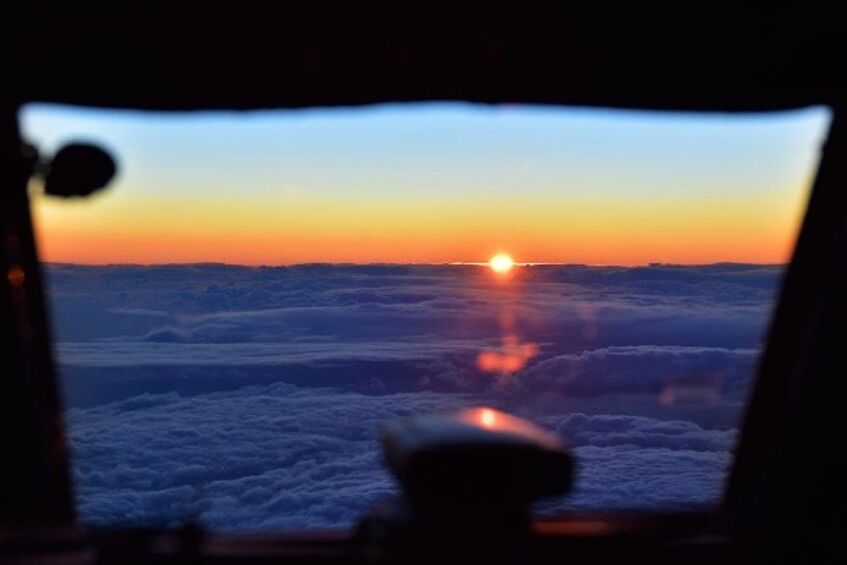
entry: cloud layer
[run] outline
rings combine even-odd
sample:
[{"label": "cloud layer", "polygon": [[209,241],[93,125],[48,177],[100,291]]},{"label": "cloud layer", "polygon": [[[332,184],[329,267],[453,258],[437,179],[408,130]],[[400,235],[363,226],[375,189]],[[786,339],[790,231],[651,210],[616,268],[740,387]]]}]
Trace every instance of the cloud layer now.
[{"label": "cloud layer", "polygon": [[[176,394],[144,395],[94,408],[72,409],[69,414],[80,517],[90,524],[174,525],[195,520],[215,529],[332,527],[352,524],[369,507],[395,490],[395,485],[382,467],[375,434],[380,422],[414,413],[438,412],[484,403],[487,399],[458,394],[414,393],[372,396],[326,389],[304,389],[280,383],[268,386],[185,397]],[[573,414],[546,418],[572,446],[579,465],[575,492],[565,500],[546,503],[544,509],[691,508],[712,503],[719,495],[735,432],[703,429],[689,422],[655,420],[641,417]]]},{"label": "cloud layer", "polygon": [[690,267],[657,265],[643,268],[544,266],[522,269],[506,284],[478,266],[313,266],[250,268],[221,265],[88,267],[52,264],[47,271],[63,380],[81,519],[92,524],[176,524],[193,519],[215,529],[285,528],[348,525],[395,487],[381,467],[375,432],[381,422],[396,417],[482,404],[493,405],[533,419],[562,435],[575,451],[580,471],[573,495],[541,508],[687,508],[717,502],[737,432],[734,427],[748,392],[782,268],[731,264]]}]

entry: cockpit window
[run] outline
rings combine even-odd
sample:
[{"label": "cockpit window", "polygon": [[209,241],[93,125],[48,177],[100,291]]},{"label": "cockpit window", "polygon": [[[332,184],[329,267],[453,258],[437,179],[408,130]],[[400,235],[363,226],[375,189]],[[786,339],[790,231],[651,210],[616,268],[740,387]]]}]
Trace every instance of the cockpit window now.
[{"label": "cockpit window", "polygon": [[698,509],[718,504],[785,266],[791,253],[830,115],[823,107],[771,114],[709,115],[440,103],[334,109],[232,113],[159,114],[30,105],[20,115],[25,137],[47,155],[68,140],[95,140],[116,155],[120,173],[112,188],[83,200],[55,200],[31,186],[39,249],[45,268],[79,519],[92,526],[174,526],[194,521],[215,531],[348,527],[396,487],[382,465],[377,437],[380,423],[407,415],[486,405],[519,415],[563,436],[578,464],[573,493],[541,504],[537,512]]}]

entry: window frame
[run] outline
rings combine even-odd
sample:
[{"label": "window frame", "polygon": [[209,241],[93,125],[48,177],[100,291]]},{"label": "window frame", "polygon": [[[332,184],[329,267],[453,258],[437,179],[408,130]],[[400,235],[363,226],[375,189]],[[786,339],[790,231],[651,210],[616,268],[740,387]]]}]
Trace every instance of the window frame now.
[{"label": "window frame", "polygon": [[[712,530],[733,539],[767,528],[778,496],[793,484],[792,506],[779,513],[780,517],[798,506],[811,487],[790,482],[789,472],[797,472],[799,463],[790,463],[790,451],[799,441],[791,429],[792,422],[809,415],[815,404],[808,396],[826,394],[827,390],[808,390],[828,382],[817,377],[824,366],[814,363],[824,345],[815,338],[835,328],[834,314],[844,310],[837,302],[837,290],[845,278],[842,266],[847,255],[847,203],[842,187],[847,185],[847,129],[844,108],[833,107],[833,117],[791,261],[785,275],[752,392],[722,504],[714,513],[689,513],[664,516],[653,514],[584,517],[572,515],[537,522],[535,535],[552,538],[582,539],[590,531],[600,537],[617,535],[625,529],[680,534],[680,524],[685,521],[687,534]],[[0,409],[5,416],[4,436],[17,464],[0,471],[4,496],[15,494],[0,512],[0,524],[58,527],[76,531],[69,468],[44,293],[30,215],[26,184],[33,164],[20,152],[21,142],[17,125],[18,103],[4,103],[0,112],[0,148],[3,164],[1,171],[0,216],[5,242],[0,255],[3,272],[18,266],[26,275],[21,285],[4,276],[0,285],[0,322],[2,329],[0,349],[5,360]],[[272,537],[302,548],[326,547],[349,549],[350,533],[307,532],[299,535],[287,533]],[[255,536],[215,536],[221,552],[246,550]],[[181,532],[158,532],[180,546],[184,541]]]}]

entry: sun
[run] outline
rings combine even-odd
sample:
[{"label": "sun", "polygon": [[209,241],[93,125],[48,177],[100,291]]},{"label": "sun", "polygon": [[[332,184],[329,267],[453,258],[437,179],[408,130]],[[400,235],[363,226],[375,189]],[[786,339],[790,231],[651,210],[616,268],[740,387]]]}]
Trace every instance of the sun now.
[{"label": "sun", "polygon": [[514,266],[514,261],[508,254],[500,253],[492,257],[489,262],[490,268],[497,273],[504,274],[510,271]]}]

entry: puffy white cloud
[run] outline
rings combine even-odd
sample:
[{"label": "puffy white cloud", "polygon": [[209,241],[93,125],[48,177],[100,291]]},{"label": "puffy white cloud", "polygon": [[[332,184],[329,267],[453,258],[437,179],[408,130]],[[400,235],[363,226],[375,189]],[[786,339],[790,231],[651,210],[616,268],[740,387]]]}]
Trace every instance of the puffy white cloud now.
[{"label": "puffy white cloud", "polygon": [[[306,389],[280,384],[184,397],[177,394],[143,395],[97,407],[69,410],[70,434],[79,509],[82,520],[91,524],[177,524],[191,519],[215,529],[295,528],[350,525],[377,501],[395,491],[395,486],[382,467],[376,435],[380,422],[414,413],[431,413],[484,403],[489,399],[475,395],[416,393],[373,396],[320,388]],[[545,509],[568,509],[690,507],[716,501],[735,434],[733,430],[706,430],[692,423],[625,416],[571,414],[544,419],[573,446],[579,469],[573,496],[541,505]]]},{"label": "puffy white cloud", "polygon": [[138,523],[171,525],[194,519],[214,528],[297,527],[350,524],[374,502],[394,489],[381,465],[377,442],[378,423],[399,416],[448,410],[474,402],[464,395],[424,393],[371,396],[326,389],[303,389],[282,383],[186,397],[173,393],[141,396],[90,408],[69,410],[68,417],[79,512],[83,521],[94,524]]},{"label": "puffy white cloud", "polygon": [[307,266],[271,268],[253,268],[210,265],[142,267],[124,266],[90,267],[60,265],[47,270],[59,342],[74,342],[113,338],[200,343],[274,342],[319,338],[340,341],[386,340],[400,337],[435,336],[440,340],[500,337],[502,315],[506,312],[515,318],[518,332],[543,335],[545,339],[572,352],[611,345],[672,344],[738,348],[755,346],[760,341],[780,270],[775,267],[748,266],[660,267],[634,269],[567,266],[533,267],[509,289],[492,283],[485,268],[469,266]]},{"label": "puffy white cloud", "polygon": [[642,393],[659,395],[667,390],[678,389],[687,385],[713,389],[715,399],[724,394],[736,396],[745,392],[748,388],[759,353],[758,349],[731,349],[710,347],[641,345],[637,346],[615,346],[595,349],[575,354],[563,354],[541,361],[525,371],[512,381],[515,386],[531,393],[552,389],[564,394],[593,396],[614,393]]}]

